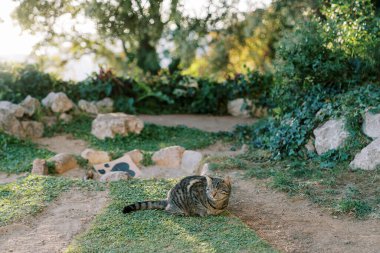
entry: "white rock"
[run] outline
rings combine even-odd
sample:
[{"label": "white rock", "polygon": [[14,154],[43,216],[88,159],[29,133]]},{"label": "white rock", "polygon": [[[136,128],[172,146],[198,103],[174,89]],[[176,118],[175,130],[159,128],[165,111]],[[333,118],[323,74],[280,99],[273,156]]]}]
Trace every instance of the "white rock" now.
[{"label": "white rock", "polygon": [[126,153],[125,154],[130,156],[132,160],[136,165],[140,166],[140,164],[143,159],[143,154],[140,149],[135,149]]},{"label": "white rock", "polygon": [[95,103],[99,113],[109,113],[113,112],[114,108],[113,107],[114,103],[112,99],[110,98],[105,98]]},{"label": "white rock", "polygon": [[49,108],[54,112],[63,113],[61,112],[66,112],[70,110],[74,107],[74,103],[69,99],[65,93],[61,92],[56,93],[52,92],[51,92],[42,100],[42,104],[46,107]]},{"label": "white rock", "polygon": [[354,159],[350,164],[351,168],[355,169],[372,170],[377,169],[375,168],[380,167],[380,138],[377,138],[364,148],[357,154],[356,154]]},{"label": "white rock", "polygon": [[374,114],[370,113],[372,112],[367,111],[364,116],[363,129],[364,134],[374,139],[380,137],[380,113]]},{"label": "white rock", "polygon": [[92,123],[92,129],[91,133],[95,136],[100,139],[104,139],[107,137],[114,138],[116,134],[121,134],[119,135],[125,136],[129,133],[134,133],[139,134],[142,130],[144,126],[144,122],[135,116],[122,113],[110,113],[108,114],[98,114],[96,118]]},{"label": "white rock", "polygon": [[109,182],[123,180],[128,180],[130,177],[128,173],[123,171],[112,171],[114,172],[109,172],[101,176],[100,179],[101,182]]},{"label": "white rock", "polygon": [[152,157],[152,161],[158,166],[165,168],[180,168],[181,164],[182,156],[185,151],[186,150],[182,147],[178,146],[173,146],[165,148],[164,148],[154,153]]},{"label": "white rock", "polygon": [[67,171],[78,167],[77,161],[74,155],[64,153],[60,153],[49,159],[48,158],[48,162],[53,162],[55,167],[55,171],[59,174],[61,174]]},{"label": "white rock", "polygon": [[202,153],[195,151],[189,150],[187,150],[183,152],[181,165],[181,169],[182,169],[190,173],[194,174],[198,171],[201,161],[203,158],[203,157]]},{"label": "white rock", "polygon": [[19,104],[24,108],[26,114],[31,117],[32,116],[39,110],[40,110],[41,106],[41,105],[38,99],[34,98],[29,95]]},{"label": "white rock", "polygon": [[109,153],[105,151],[99,151],[92,149],[86,149],[81,153],[81,157],[88,160],[90,164],[96,164],[105,163],[111,161],[111,157]]},{"label": "white rock", "polygon": [[228,111],[229,114],[236,117],[250,117],[250,112],[254,110],[252,101],[243,98],[239,98],[234,100],[228,101],[227,107]]},{"label": "white rock", "polygon": [[31,138],[39,138],[43,136],[44,131],[44,127],[43,123],[35,121],[21,121],[21,123],[25,133],[25,136]]},{"label": "white rock", "polygon": [[26,136],[24,129],[22,126],[21,122],[8,110],[4,109],[0,109],[0,130],[4,131],[4,132],[21,138]]},{"label": "white rock", "polygon": [[83,111],[92,114],[98,114],[98,109],[95,103],[94,102],[90,102],[85,100],[80,100],[78,103],[78,107]]},{"label": "white rock", "polygon": [[8,101],[0,101],[0,109],[8,111],[9,114],[11,114],[17,118],[19,118],[23,117],[24,113],[25,113],[25,109],[21,106],[16,104],[14,104]]},{"label": "white rock", "polygon": [[344,142],[349,135],[349,134],[345,129],[345,124],[343,119],[336,120],[330,120],[326,122],[322,125],[314,130],[313,132],[315,136],[315,148],[318,154],[320,155],[330,150],[339,148]]}]

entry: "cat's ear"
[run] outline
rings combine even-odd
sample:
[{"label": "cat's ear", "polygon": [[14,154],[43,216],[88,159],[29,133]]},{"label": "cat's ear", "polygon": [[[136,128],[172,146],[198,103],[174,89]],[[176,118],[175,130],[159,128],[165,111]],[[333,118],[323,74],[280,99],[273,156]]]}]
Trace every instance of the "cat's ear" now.
[{"label": "cat's ear", "polygon": [[210,177],[206,175],[204,177],[206,178],[207,182],[207,184],[209,187],[212,186],[212,181],[211,177]]},{"label": "cat's ear", "polygon": [[227,185],[231,185],[231,180],[230,176],[226,176],[224,179],[224,181]]}]

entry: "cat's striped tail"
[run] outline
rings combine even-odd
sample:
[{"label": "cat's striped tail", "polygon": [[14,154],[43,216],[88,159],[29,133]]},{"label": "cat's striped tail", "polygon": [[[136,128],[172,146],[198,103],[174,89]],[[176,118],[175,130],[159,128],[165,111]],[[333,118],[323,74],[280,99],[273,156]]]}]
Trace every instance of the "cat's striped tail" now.
[{"label": "cat's striped tail", "polygon": [[149,201],[137,202],[135,203],[124,207],[123,212],[124,213],[128,213],[141,210],[153,210],[151,209],[160,210],[164,210],[166,207],[168,203],[167,200],[162,200],[158,201]]}]

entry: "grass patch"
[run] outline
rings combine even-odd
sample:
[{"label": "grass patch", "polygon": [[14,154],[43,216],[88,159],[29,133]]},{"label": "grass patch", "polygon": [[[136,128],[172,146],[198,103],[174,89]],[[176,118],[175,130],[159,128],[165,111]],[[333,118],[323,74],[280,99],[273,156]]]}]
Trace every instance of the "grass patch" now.
[{"label": "grass patch", "polygon": [[76,180],[60,177],[42,176],[31,175],[8,184],[4,184],[0,185],[0,226],[3,226],[9,223],[39,212],[45,207],[48,202],[50,202],[56,198],[63,192],[68,190],[73,187],[78,187],[90,190],[100,190],[104,189],[103,185],[95,181],[88,181]]},{"label": "grass patch", "polygon": [[214,143],[221,138],[227,138],[224,134],[209,133],[196,129],[182,126],[172,127],[161,126],[150,124],[146,124],[140,135],[132,134],[124,137],[120,136],[117,136],[113,139],[108,138],[104,140],[99,140],[91,134],[91,124],[93,119],[84,115],[80,116],[68,124],[59,124],[47,129],[46,135],[50,136],[61,133],[69,133],[77,138],[85,140],[94,148],[107,151],[112,152],[118,155],[122,154],[127,151],[135,149],[139,149],[147,151],[155,151],[162,148],[175,145],[179,145],[187,149],[197,149],[206,147]]},{"label": "grass patch", "polygon": [[22,140],[0,132],[0,171],[11,173],[17,173],[26,172],[31,170],[33,160],[36,158],[42,158],[44,159],[49,158],[55,154],[45,149],[37,148],[37,145],[28,140]]},{"label": "grass patch", "polygon": [[258,236],[238,219],[227,214],[214,217],[180,217],[169,215],[162,211],[143,211],[125,215],[120,212],[125,204],[141,200],[165,198],[168,190],[174,185],[176,181],[168,180],[132,180],[125,182],[115,182],[110,185],[110,193],[112,197],[112,202],[105,212],[97,217],[87,232],[77,238],[68,249],[66,253],[91,252],[276,252],[267,244],[257,237]]},{"label": "grass patch", "polygon": [[224,169],[238,169],[245,170],[246,177],[254,177],[260,179],[269,179],[269,185],[274,188],[292,195],[301,195],[306,197],[313,202],[330,209],[333,214],[345,214],[354,216],[357,218],[365,218],[369,216],[380,217],[380,170],[368,171],[359,170],[354,172],[349,169],[349,162],[335,162],[334,166],[321,166],[321,162],[317,159],[302,160],[294,159],[284,159],[280,161],[271,160],[265,151],[259,150],[252,150],[247,153],[234,158],[219,158],[215,160],[209,160],[212,164],[211,168]]}]

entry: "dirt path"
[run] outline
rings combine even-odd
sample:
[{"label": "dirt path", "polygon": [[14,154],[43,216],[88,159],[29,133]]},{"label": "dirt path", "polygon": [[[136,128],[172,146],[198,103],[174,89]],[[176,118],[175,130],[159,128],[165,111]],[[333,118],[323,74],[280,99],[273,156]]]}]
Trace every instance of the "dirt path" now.
[{"label": "dirt path", "polygon": [[230,116],[221,116],[199,115],[189,115],[177,114],[175,115],[138,115],[144,122],[158,124],[156,125],[171,126],[184,125],[190,127],[199,129],[205,131],[209,132],[228,131],[232,131],[236,125],[246,125],[253,124],[258,119],[248,118],[242,118]]},{"label": "dirt path", "polygon": [[63,194],[58,200],[53,203],[42,213],[27,223],[19,224],[13,224],[0,228],[0,238],[1,252],[18,252],[16,253],[31,252],[45,253],[62,252],[68,246],[74,236],[84,231],[95,216],[107,204],[107,192],[92,192],[76,190],[72,190]]},{"label": "dirt path", "polygon": [[51,137],[46,137],[33,140],[33,141],[41,147],[49,150],[56,153],[67,153],[76,155],[80,155],[82,151],[88,147],[89,146],[85,141],[78,139],[76,139],[70,135],[66,134],[68,135],[59,135]]},{"label": "dirt path", "polygon": [[8,173],[0,172],[0,184],[4,184],[13,182],[22,177],[26,176],[26,173],[16,174],[12,174]]},{"label": "dirt path", "polygon": [[290,198],[284,193],[275,192],[263,185],[263,181],[251,179],[247,180],[242,179],[238,172],[228,172],[234,179],[234,190],[230,205],[230,209],[234,214],[240,218],[249,226],[257,232],[260,237],[266,240],[275,247],[284,252],[291,252],[300,253],[304,252],[355,253],[380,253],[380,221],[375,219],[363,221],[346,218],[335,218],[327,212],[322,210],[304,199]]}]

